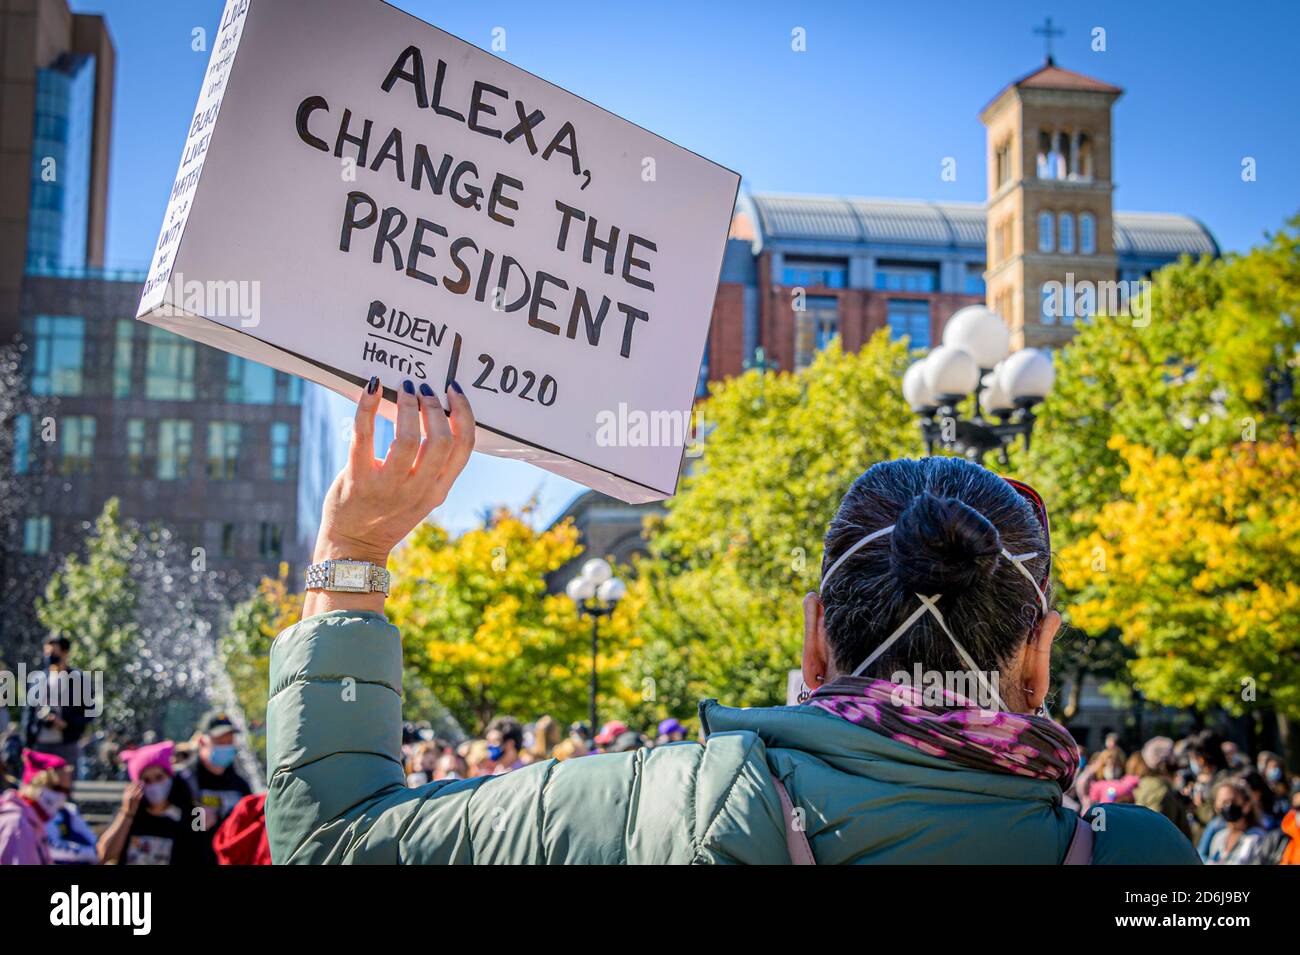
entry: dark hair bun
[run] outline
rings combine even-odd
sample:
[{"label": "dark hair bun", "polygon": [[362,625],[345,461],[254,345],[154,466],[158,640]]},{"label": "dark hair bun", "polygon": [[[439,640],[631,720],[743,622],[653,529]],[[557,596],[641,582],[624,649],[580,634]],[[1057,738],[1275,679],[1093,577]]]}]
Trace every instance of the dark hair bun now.
[{"label": "dark hair bun", "polygon": [[956,498],[940,498],[926,492],[913,499],[897,519],[891,538],[891,559],[894,576],[904,590],[928,595],[956,593],[967,590],[981,578],[992,574],[997,564],[1002,547],[998,530],[983,514]]}]

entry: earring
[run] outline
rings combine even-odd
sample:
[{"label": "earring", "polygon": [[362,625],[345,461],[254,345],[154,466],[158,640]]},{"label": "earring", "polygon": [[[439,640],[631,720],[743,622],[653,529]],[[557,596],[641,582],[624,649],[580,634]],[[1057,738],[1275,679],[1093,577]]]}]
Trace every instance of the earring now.
[{"label": "earring", "polygon": [[[1033,711],[1033,715],[1037,717],[1044,718],[1048,716],[1044,701]],[[1032,689],[1029,687],[1022,687],[1022,690],[1027,696],[1032,693]]]},{"label": "earring", "polygon": [[[802,688],[797,697],[797,702],[800,704],[806,703],[810,698],[813,691],[807,687],[807,685],[801,681]],[[824,683],[824,675],[818,674],[815,681],[820,685]]]}]

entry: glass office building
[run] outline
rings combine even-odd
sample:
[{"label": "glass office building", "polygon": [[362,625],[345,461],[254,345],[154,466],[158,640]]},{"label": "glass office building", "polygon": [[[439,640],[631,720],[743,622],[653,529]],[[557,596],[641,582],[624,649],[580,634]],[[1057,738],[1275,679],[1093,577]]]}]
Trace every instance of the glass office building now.
[{"label": "glass office building", "polygon": [[51,66],[37,71],[31,164],[27,259],[27,268],[42,271],[80,270],[86,266],[95,99],[95,59],[92,55],[64,53]]}]

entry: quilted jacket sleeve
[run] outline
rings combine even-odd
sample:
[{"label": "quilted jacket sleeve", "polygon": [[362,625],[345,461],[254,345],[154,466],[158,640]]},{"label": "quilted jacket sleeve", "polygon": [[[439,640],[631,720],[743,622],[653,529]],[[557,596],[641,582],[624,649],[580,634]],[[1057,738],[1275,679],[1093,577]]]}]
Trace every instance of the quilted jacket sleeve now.
[{"label": "quilted jacket sleeve", "polygon": [[400,760],[401,650],[398,631],[377,614],[336,612],[311,617],[283,632],[272,646],[268,730],[269,791],[266,806],[268,836],[274,863],[469,863],[788,862],[782,816],[761,740],[747,731],[711,736],[708,745],[678,744],[653,750],[536,764],[502,776],[406,787]]}]

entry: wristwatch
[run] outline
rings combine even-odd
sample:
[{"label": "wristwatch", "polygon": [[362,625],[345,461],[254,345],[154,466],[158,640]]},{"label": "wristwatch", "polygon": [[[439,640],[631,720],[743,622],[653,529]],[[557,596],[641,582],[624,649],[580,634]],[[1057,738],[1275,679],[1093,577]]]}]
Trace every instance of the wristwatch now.
[{"label": "wristwatch", "polygon": [[307,567],[305,574],[307,589],[354,593],[382,592],[386,596],[389,592],[390,576],[387,570],[372,563],[358,560],[331,559]]}]

